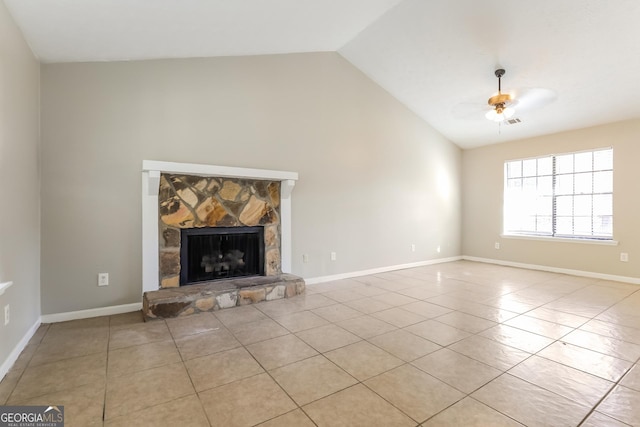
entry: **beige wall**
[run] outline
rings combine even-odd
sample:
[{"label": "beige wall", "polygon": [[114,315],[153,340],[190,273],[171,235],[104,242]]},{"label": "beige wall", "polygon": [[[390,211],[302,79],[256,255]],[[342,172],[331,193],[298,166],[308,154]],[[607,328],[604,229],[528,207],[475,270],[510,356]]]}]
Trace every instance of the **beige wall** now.
[{"label": "beige wall", "polygon": [[[460,255],[460,150],[334,52],[290,55],[105,63],[42,65],[42,289],[44,314],[139,302],[141,291],[141,163],[144,159],[294,171],[301,175],[293,193],[293,273],[308,278]],[[98,288],[96,284],[97,272],[110,272],[110,286]],[[302,264],[302,254],[309,254],[311,262]],[[329,252],[337,251],[337,261],[331,262]]]},{"label": "beige wall", "polygon": [[[463,151],[463,254],[470,256],[622,276],[640,278],[640,194],[638,186],[640,182],[640,119],[507,143]],[[503,168],[505,160],[598,148],[612,146],[614,150],[614,239],[619,241],[619,246],[607,246],[579,243],[551,242],[501,238],[502,224]],[[619,261],[620,252],[628,252],[630,262],[624,263]],[[500,242],[500,250],[494,249],[494,242]]]},{"label": "beige wall", "polygon": [[[6,9],[4,3],[0,1],[0,179],[2,202],[0,209],[0,282],[13,281],[14,285],[0,297],[0,367],[30,328],[40,319],[40,231],[38,158],[39,136],[39,66]],[[11,319],[9,325],[4,327],[4,305],[10,305]]]}]

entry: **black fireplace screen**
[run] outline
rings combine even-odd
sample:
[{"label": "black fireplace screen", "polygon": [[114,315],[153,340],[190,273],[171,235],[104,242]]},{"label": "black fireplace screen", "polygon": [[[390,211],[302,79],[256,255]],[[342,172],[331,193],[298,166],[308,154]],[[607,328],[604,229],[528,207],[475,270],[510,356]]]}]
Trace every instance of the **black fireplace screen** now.
[{"label": "black fireplace screen", "polygon": [[213,227],[210,228],[181,229],[180,276],[180,285],[187,285],[200,282],[244,276],[264,275],[264,227]]}]

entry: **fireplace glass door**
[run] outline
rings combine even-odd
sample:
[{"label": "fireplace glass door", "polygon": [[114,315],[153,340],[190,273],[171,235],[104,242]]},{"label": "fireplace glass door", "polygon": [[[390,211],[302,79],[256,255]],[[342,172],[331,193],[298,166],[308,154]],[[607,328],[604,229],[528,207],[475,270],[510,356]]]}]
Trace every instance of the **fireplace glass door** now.
[{"label": "fireplace glass door", "polygon": [[201,282],[247,276],[264,275],[264,227],[209,227],[205,228],[181,229],[180,272],[180,285],[187,285]]}]

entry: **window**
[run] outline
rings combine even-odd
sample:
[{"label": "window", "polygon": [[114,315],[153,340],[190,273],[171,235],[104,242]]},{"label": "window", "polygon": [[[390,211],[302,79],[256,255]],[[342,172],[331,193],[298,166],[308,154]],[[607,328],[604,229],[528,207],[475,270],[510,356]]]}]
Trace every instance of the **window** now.
[{"label": "window", "polygon": [[562,154],[536,158],[509,161],[505,162],[504,219],[504,234],[511,235],[546,236],[568,238],[611,240],[613,236],[613,150],[609,148],[590,151]]}]

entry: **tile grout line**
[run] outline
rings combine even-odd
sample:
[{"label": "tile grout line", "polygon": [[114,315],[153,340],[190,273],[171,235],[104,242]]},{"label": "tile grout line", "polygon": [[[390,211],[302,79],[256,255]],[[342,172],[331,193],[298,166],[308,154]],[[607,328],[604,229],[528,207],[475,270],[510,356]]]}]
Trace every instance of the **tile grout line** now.
[{"label": "tile grout line", "polygon": [[7,396],[6,400],[3,404],[7,404],[11,398],[24,374],[31,364],[31,362],[42,342],[44,338],[49,332],[50,324],[45,324],[48,325],[45,332],[37,343],[36,349],[33,352],[33,353],[27,362],[24,368],[21,370],[15,383],[11,389],[11,392]]},{"label": "tile grout line", "polygon": [[[391,371],[399,368],[403,366],[409,366],[418,369],[422,372],[425,372],[418,368],[413,365],[410,361],[406,361],[395,356],[391,354],[386,350],[369,341],[369,338],[373,338],[380,335],[384,335],[383,334],[375,335],[372,337],[364,338],[355,334],[353,334],[357,336],[361,339],[355,343],[347,344],[344,346],[338,347],[334,349],[328,350],[327,353],[331,351],[337,350],[360,342],[365,342],[369,344],[374,346],[384,352],[392,356],[397,358],[403,362],[401,365],[393,367],[385,371],[376,374],[362,381],[359,380],[329,358],[323,353],[319,352],[319,355],[323,356],[327,360],[339,369],[349,375],[357,381],[357,383],[336,391],[306,404],[308,405],[321,400],[345,390],[353,387],[357,385],[361,385],[370,391],[406,416],[410,419],[414,421],[419,425],[427,420],[419,421],[412,417],[383,396],[374,390],[369,387],[365,382],[371,379],[382,375]],[[372,315],[374,313],[363,313],[363,316],[368,316],[381,321],[397,328],[393,331],[388,332],[392,332],[405,329],[391,324],[387,322]],[[435,380],[455,389],[456,388],[435,377],[433,377],[430,373],[426,372],[424,373],[430,376]],[[330,320],[325,318],[325,320],[330,321],[330,325],[334,325],[341,328],[342,327],[336,323],[338,322],[332,322]],[[402,305],[397,306],[393,306],[387,309],[381,310],[382,311],[389,310],[402,307]],[[447,408],[453,405],[463,399],[464,397],[449,405]],[[426,317],[425,319],[415,323],[420,323],[427,320],[432,320]],[[417,335],[412,334],[427,341],[433,342]],[[305,413],[311,420],[311,418],[302,407],[300,407]],[[346,305],[345,303],[338,302],[339,304]],[[414,302],[408,303],[403,305],[412,304]],[[351,320],[349,319],[345,319],[342,321]],[[362,299],[367,298],[365,295]],[[422,301],[420,300],[416,300],[415,302]],[[469,396],[465,393],[465,397]],[[358,312],[360,310],[354,309]],[[315,347],[314,350],[318,351]],[[435,343],[433,344],[440,345]],[[412,332],[406,331],[410,333]],[[426,418],[428,419],[432,417]]]},{"label": "tile grout line", "polygon": [[[438,316],[427,318],[423,320],[414,324],[425,322],[424,321],[432,320],[437,321],[437,318],[441,316],[447,315],[451,313],[461,313],[480,318],[480,319],[492,321],[497,324],[490,326],[493,327],[501,324],[504,322],[496,322],[492,320],[483,318],[479,316],[476,316],[472,314],[465,313],[457,308],[453,309],[449,307],[443,306],[436,303],[436,305],[443,307],[447,309],[452,310],[450,313],[446,313]],[[465,396],[449,405],[445,408],[430,417],[426,420],[422,421],[423,423],[432,418],[438,415],[439,413],[444,411],[467,397],[472,399],[471,394],[483,387],[488,383],[505,374],[508,370],[506,371],[502,371],[501,374],[486,383],[481,385],[476,389],[470,393],[462,392]],[[444,384],[457,390],[456,388],[434,376],[427,372],[423,371],[419,368],[416,368],[430,376],[436,380]],[[385,399],[373,390],[368,387],[364,382],[359,382],[377,395],[382,398],[397,409],[404,413],[400,408],[398,408],[392,403]],[[519,316],[523,315],[528,312],[538,308],[546,304],[547,303],[536,306],[533,308],[522,313],[518,313],[518,317]],[[398,328],[398,330],[404,330],[420,338],[425,339],[425,338],[415,334],[410,331],[407,331],[404,326],[403,328]],[[440,346],[443,348],[447,348],[452,345],[456,343],[465,339],[466,338],[461,339],[456,341],[445,346]],[[381,375],[394,369],[396,369],[399,367],[395,367],[383,372],[378,374],[370,378],[372,378]],[[469,333],[469,332],[454,326],[446,324],[447,323],[438,322],[444,325],[458,329],[463,331]],[[473,333],[469,336],[480,336],[479,334],[490,328],[488,328],[481,331]],[[521,363],[533,356],[535,354],[524,351],[526,353],[531,354],[527,358],[515,365],[516,366]],[[513,420],[513,418],[501,412],[494,408],[492,409],[505,416]],[[431,304],[435,304],[433,302],[429,302],[427,297],[427,299],[420,300],[422,299],[415,299],[418,301],[423,301]],[[403,304],[398,306],[394,306],[389,309],[396,308],[402,308],[403,306],[411,303]],[[483,364],[487,366],[492,367],[481,361],[477,361],[475,358],[470,358],[470,359]],[[410,362],[405,362],[402,366],[407,365],[416,367]],[[486,306],[491,308],[500,309],[497,307],[487,305]],[[445,295],[448,293],[456,292],[454,291],[448,292],[440,295]],[[515,349],[519,351],[523,351],[514,347],[508,346]],[[552,341],[549,345],[553,344],[556,341]],[[465,357],[470,357],[463,354],[461,355]],[[398,291],[392,291],[390,292],[398,293]],[[364,339],[366,342],[370,342],[368,340]],[[372,316],[372,313],[367,314]],[[427,341],[433,342],[432,341],[427,339]],[[385,352],[387,350],[381,349]],[[529,330],[524,332],[530,332]],[[497,342],[501,345],[502,343]],[[467,283],[472,283],[471,281]],[[441,344],[435,343],[437,345]],[[417,422],[419,424],[422,422]],[[534,286],[535,284],[530,285]],[[371,317],[378,318],[373,316]],[[371,343],[369,344],[376,345]],[[461,353],[455,352],[459,354]]]},{"label": "tile grout line", "polygon": [[[172,337],[172,341],[177,351],[184,369],[194,390],[195,396],[196,396],[201,409],[205,416],[210,427],[213,425],[208,413],[204,407],[200,394],[197,390],[186,365],[186,361],[183,356],[176,342],[176,338],[168,324],[167,323],[167,328],[171,337]],[[221,321],[220,321],[212,314],[215,319],[219,321],[222,326],[224,327]],[[165,322],[166,325],[166,319]]]},{"label": "tile grout line", "polygon": [[[296,409],[300,409],[311,422],[316,426],[319,426],[304,409],[284,388],[273,376],[270,371],[265,368],[245,346],[245,349],[263,369],[272,380],[287,396],[296,406]],[[279,369],[285,366],[289,366],[302,361],[307,360],[314,357],[321,356],[325,359],[331,363],[335,364],[321,352],[319,350],[296,335],[293,332],[289,331],[291,335],[295,336],[295,337],[303,342],[319,354],[312,356],[275,368],[273,369]],[[336,367],[358,381],[355,377],[352,376],[341,368],[336,365]],[[353,386],[354,385],[349,386],[330,394],[331,395],[339,392]],[[268,318],[279,324],[276,320],[272,317],[265,313]],[[306,404],[307,405],[324,398],[330,396],[328,395]],[[274,419],[285,414],[280,415],[271,419]],[[302,310],[304,311],[313,312],[310,310]],[[334,325],[334,323],[330,322],[329,325]],[[293,412],[295,409],[291,411],[288,412]],[[328,321],[321,316],[320,317]],[[264,421],[258,424],[266,422]],[[288,329],[283,326],[283,328]],[[258,342],[263,342],[262,340]]]},{"label": "tile grout line", "polygon": [[[589,412],[578,425],[578,427],[582,426],[586,421],[596,410],[599,405],[612,393],[614,389],[618,387],[622,381],[628,374],[640,361],[640,357],[629,367],[625,371],[620,377],[609,389],[593,407]],[[606,415],[617,420],[618,419],[605,413]],[[626,424],[625,422],[618,420],[618,421],[622,422]]]},{"label": "tile grout line", "polygon": [[106,418],[106,414],[107,392],[108,385],[109,363],[109,353],[111,341],[111,323],[113,317],[109,316],[108,327],[106,356],[105,377],[105,384],[103,396],[102,421],[104,425]]},{"label": "tile grout line", "polygon": [[[562,338],[577,330],[582,326],[587,323],[593,320],[596,320],[596,317],[603,313],[605,311],[617,304],[618,303],[614,303],[594,316],[590,318],[579,327],[572,328],[572,331],[566,333],[553,341],[535,353],[531,353],[531,355],[525,359],[519,362],[515,365],[502,373],[492,380],[490,382],[508,373],[512,369],[530,359],[534,356],[538,355],[538,357],[541,357],[551,361],[562,365],[572,369],[574,369],[587,374],[594,375],[590,373],[556,361],[551,359],[545,358],[544,356],[540,356],[537,354],[545,349],[558,342],[562,342],[563,344]],[[619,383],[628,373],[633,367],[640,359],[639,357],[630,367],[626,369],[622,376],[618,380],[618,381],[613,383],[613,384],[609,389],[600,399],[590,410],[580,422],[578,426],[582,425],[588,418],[596,409],[599,404],[612,392]],[[562,298],[567,295],[562,296],[549,302],[536,307],[536,308],[527,311],[523,313],[519,314],[519,316],[522,316],[529,312],[541,307],[547,304],[558,300]],[[558,394],[553,391],[540,386],[520,377],[516,377],[534,386],[539,387],[551,393]],[[587,285],[587,286],[577,289],[573,292],[576,292],[587,287],[592,285]],[[497,409],[492,407],[495,410],[501,413],[506,416],[509,415],[505,414]],[[518,329],[522,330],[526,332],[532,332],[522,329],[515,327]],[[475,390],[474,392],[483,387],[484,385]],[[630,295],[622,299],[624,300],[630,296]],[[467,396],[471,398],[471,393]],[[634,291],[631,295],[634,293],[639,291]],[[481,333],[477,333],[474,335],[478,335]],[[485,403],[481,402],[486,405],[491,407]],[[555,310],[561,312],[561,310]],[[555,323],[554,321],[549,323]],[[579,404],[581,402],[575,402]],[[571,312],[567,314],[572,314]],[[498,324],[503,324],[502,322]],[[572,398],[568,400],[573,400]],[[454,343],[449,345],[456,344]],[[458,342],[462,340],[456,341]],[[545,319],[540,319],[543,320]],[[540,335],[543,336],[545,335]],[[516,347],[511,347],[514,348]],[[454,351],[456,350],[451,350]],[[602,354],[604,353],[599,353]]]},{"label": "tile grout line", "polygon": [[[301,340],[318,352],[318,355],[313,356],[276,368],[278,369],[284,366],[289,366],[300,361],[309,359],[312,357],[321,356],[330,363],[334,365],[338,369],[353,378],[356,382],[356,383],[335,391],[327,395],[307,403],[303,406],[306,406],[319,401],[353,387],[357,385],[361,385],[372,392],[376,395],[395,408],[410,419],[417,422],[417,426],[421,424],[421,422],[417,421],[395,405],[369,387],[362,381],[355,377],[324,354],[326,353],[346,347],[361,342],[365,342],[378,348],[393,357],[397,357],[392,355],[385,350],[380,348],[374,344],[369,342],[367,339],[355,334],[354,335],[361,339],[353,343],[352,343],[329,350],[327,352],[323,353],[299,337],[292,333],[297,338]],[[291,397],[264,366],[262,367],[273,380],[311,421],[317,426],[317,424],[305,410]],[[410,365],[410,363],[398,358],[403,363],[366,379],[365,381],[393,370],[405,365]],[[335,323],[327,319],[324,319],[330,322],[329,325],[333,325],[345,330]],[[346,332],[353,333],[347,330],[346,330]],[[304,310],[310,312],[310,310]]]},{"label": "tile grout line", "polygon": [[[521,361],[517,363],[513,366],[506,370],[501,372],[500,374],[486,383],[481,385],[472,392],[466,394],[465,398],[470,398],[476,400],[478,399],[473,398],[471,395],[489,383],[494,381],[510,371],[512,369],[528,360],[534,356],[539,352],[559,341],[561,338],[574,331],[578,329],[573,327],[571,331],[559,338],[554,340],[550,343],[535,353],[530,353],[527,351],[521,350],[515,347],[507,346],[526,353],[529,353],[530,355]],[[544,306],[544,305],[562,298],[562,295],[561,297],[543,304],[536,306],[533,308],[524,312],[520,313],[516,316],[514,318],[525,315],[529,312]],[[483,402],[479,402],[489,407],[499,413],[517,422],[517,420],[497,409]],[[446,408],[443,409],[428,419],[430,419],[436,416],[440,413],[445,411],[452,406],[464,399],[464,398],[453,403]],[[487,365],[486,363],[482,362],[463,354],[456,351],[456,353],[460,354],[465,357],[468,357],[473,360],[491,367],[491,365]],[[486,329],[472,334],[471,336],[479,336],[485,338],[487,338],[479,334],[491,328],[491,327]],[[452,313],[464,313],[458,308],[453,309],[449,307],[443,306],[444,307],[453,310]],[[467,339],[463,338],[452,343],[446,346],[443,346],[443,348],[448,348],[453,345],[465,339]],[[539,387],[551,393],[558,394],[532,383],[529,383],[537,387]],[[504,324],[506,321],[504,322],[496,322],[496,325],[492,326],[493,327]],[[533,333],[533,332],[525,330],[520,328],[515,327],[513,328],[519,329],[526,332]],[[546,338],[550,338],[543,335],[535,334]],[[441,316],[437,316],[431,320],[437,320],[437,317]],[[500,307],[486,306],[491,307],[498,309]],[[506,345],[498,341],[492,340],[501,344]],[[535,286],[535,282],[534,284],[527,287]],[[451,351],[455,351],[454,349],[450,349]],[[457,326],[456,329],[460,329]],[[444,315],[449,314],[448,312]],[[472,283],[471,281],[467,283]],[[456,326],[448,325],[454,327]],[[523,381],[530,382],[525,380]],[[428,373],[428,371],[427,374],[432,375]],[[437,379],[437,377],[433,377]],[[579,288],[582,289],[584,288]],[[514,293],[516,292],[511,292]],[[445,295],[447,294],[442,294]],[[454,298],[456,297],[451,297]],[[475,316],[478,317],[480,316]],[[591,320],[594,318],[590,319]],[[486,319],[489,320],[491,319]]]}]

